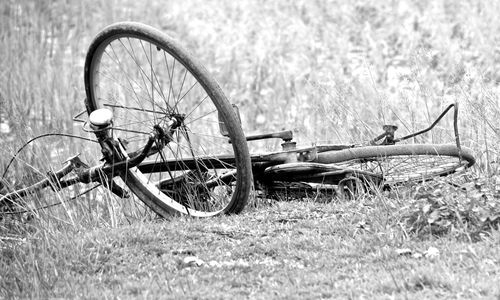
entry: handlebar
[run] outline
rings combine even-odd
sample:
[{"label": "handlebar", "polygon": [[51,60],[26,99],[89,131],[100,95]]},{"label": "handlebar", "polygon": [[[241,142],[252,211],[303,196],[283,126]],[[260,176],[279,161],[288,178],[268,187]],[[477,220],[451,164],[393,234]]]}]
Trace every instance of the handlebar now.
[{"label": "handlebar", "polygon": [[383,129],[385,132],[370,141],[370,145],[378,145],[375,143],[383,139],[384,139],[380,145],[388,145],[397,143],[425,133],[433,129],[450,110],[454,107],[454,130],[457,148],[461,150],[458,128],[458,103],[453,103],[448,106],[437,118],[430,126],[424,129],[414,133],[398,138],[394,138],[394,133],[397,129],[397,126],[391,125],[384,125]]},{"label": "handlebar", "polygon": [[[0,197],[0,206],[5,203],[10,204],[16,199],[20,199],[37,190],[45,188],[49,186],[54,189],[61,189],[79,183],[102,182],[103,175],[107,175],[113,173],[120,172],[127,169],[135,167],[141,163],[149,154],[156,140],[156,136],[151,134],[145,146],[140,153],[131,158],[111,164],[106,164],[90,167],[82,168],[83,163],[76,156],[68,159],[65,165],[59,170],[55,172],[49,172],[47,177],[25,188],[8,193]],[[76,170],[77,173],[65,179],[61,179],[74,170]]]}]

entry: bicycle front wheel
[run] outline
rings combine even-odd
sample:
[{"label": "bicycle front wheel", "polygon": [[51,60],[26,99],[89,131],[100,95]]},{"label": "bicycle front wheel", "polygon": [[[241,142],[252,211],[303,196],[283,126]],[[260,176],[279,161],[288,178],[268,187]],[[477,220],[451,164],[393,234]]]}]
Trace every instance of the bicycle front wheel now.
[{"label": "bicycle front wheel", "polygon": [[460,151],[457,146],[452,144],[412,144],[408,145],[400,144],[398,145],[355,147],[338,151],[328,151],[318,154],[318,162],[328,164],[335,163],[349,168],[362,170],[382,175],[386,184],[395,184],[407,182],[419,182],[429,180],[438,176],[445,176],[453,173],[463,168],[471,167],[475,162],[471,149],[462,146]]},{"label": "bicycle front wheel", "polygon": [[[88,113],[100,108],[107,108],[113,112],[113,135],[125,147],[124,154],[139,151],[146,143],[151,132],[161,130],[168,132],[168,142],[164,145],[156,145],[156,150],[147,159],[148,168],[132,168],[120,174],[126,185],[147,205],[161,216],[180,213],[200,217],[211,216],[222,213],[238,213],[243,209],[247,201],[251,185],[251,164],[245,137],[234,110],[217,83],[197,60],[174,40],[156,29],[140,23],[124,22],[109,26],[97,35],[89,48],[85,65],[85,81]],[[183,123],[170,133],[169,123],[173,120]],[[220,129],[221,123],[225,126],[227,133]]]}]

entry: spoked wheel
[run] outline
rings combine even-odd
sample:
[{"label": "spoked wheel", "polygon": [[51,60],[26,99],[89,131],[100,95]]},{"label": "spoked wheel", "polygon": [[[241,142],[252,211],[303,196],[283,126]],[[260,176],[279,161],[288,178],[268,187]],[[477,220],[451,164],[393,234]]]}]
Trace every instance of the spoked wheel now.
[{"label": "spoked wheel", "polygon": [[386,184],[395,184],[409,182],[419,182],[429,180],[439,176],[443,176],[451,174],[461,169],[470,167],[476,162],[470,149],[462,147],[460,152],[456,145],[446,144],[421,144],[405,145],[401,144],[399,145],[377,146],[371,146],[324,152],[318,154],[318,161],[324,163],[336,163],[337,165],[366,171],[382,175]]},{"label": "spoked wheel", "polygon": [[[100,108],[107,108],[113,112],[113,135],[121,141],[125,153],[133,153],[143,148],[151,132],[161,130],[166,132],[164,141],[156,145],[144,164],[120,174],[128,187],[147,205],[160,215],[181,213],[200,217],[211,216],[221,213],[237,213],[243,209],[247,201],[251,184],[251,166],[246,141],[235,112],[216,82],[198,62],[172,38],[151,27],[137,23],[126,22],[111,25],[98,34],[90,46],[85,65],[85,81],[89,113]],[[172,121],[177,123],[175,130],[168,130]],[[223,136],[220,121],[227,130]]]}]

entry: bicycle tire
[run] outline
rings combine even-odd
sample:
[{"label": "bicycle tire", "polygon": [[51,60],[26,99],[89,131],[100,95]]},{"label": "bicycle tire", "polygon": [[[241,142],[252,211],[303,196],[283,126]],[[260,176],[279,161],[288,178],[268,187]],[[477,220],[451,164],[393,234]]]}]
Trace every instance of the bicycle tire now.
[{"label": "bicycle tire", "polygon": [[328,151],[318,154],[317,160],[319,163],[334,164],[354,169],[358,169],[382,175],[386,184],[395,184],[407,182],[420,182],[432,179],[438,176],[445,176],[453,173],[462,168],[468,168],[475,164],[475,160],[471,150],[466,147],[459,148],[453,144],[400,144],[397,145],[356,147],[337,151]]},{"label": "bicycle tire", "polygon": [[[143,147],[153,126],[162,126],[173,118],[182,119],[182,125],[177,128],[163,150],[148,158],[149,163],[160,167],[151,169],[149,174],[141,171],[138,167],[129,169],[120,175],[125,183],[134,194],[159,215],[165,217],[172,214],[184,214],[199,217],[208,217],[223,213],[237,213],[242,211],[248,200],[251,184],[251,162],[244,134],[235,112],[216,81],[200,63],[174,39],[152,27],[137,22],[122,22],[105,27],[92,41],[86,57],[84,74],[88,113],[100,108],[106,107],[114,112],[113,135],[126,145],[128,154]],[[220,163],[216,166],[206,162],[215,160],[221,155],[233,157],[234,164]],[[165,170],[160,166],[171,165],[173,161],[180,167],[173,170]],[[221,120],[227,129],[226,137],[218,132]],[[183,164],[184,159],[196,162],[194,170]],[[224,180],[219,180],[221,174],[227,174]],[[209,188],[206,184],[207,180],[213,182]],[[199,156],[209,160],[198,160]]]}]

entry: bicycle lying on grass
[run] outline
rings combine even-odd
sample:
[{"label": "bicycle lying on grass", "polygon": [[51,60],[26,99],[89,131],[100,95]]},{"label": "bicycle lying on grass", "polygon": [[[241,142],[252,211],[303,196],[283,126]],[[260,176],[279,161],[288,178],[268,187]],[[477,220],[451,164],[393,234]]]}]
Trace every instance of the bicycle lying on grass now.
[{"label": "bicycle lying on grass", "polygon": [[[292,132],[288,131],[248,137],[249,141],[264,138],[282,138],[283,151],[262,155],[252,155],[252,161],[253,172],[256,184],[268,193],[279,192],[291,193],[323,190],[334,193],[341,197],[354,198],[357,194],[382,189],[387,189],[395,185],[399,185],[411,182],[421,182],[448,175],[472,166],[476,162],[469,149],[460,145],[457,120],[458,114],[457,104],[450,104],[428,128],[419,131],[399,138],[395,138],[396,125],[383,125],[383,133],[370,141],[359,144],[334,145],[330,144],[298,149],[292,139]],[[454,128],[456,144],[395,144],[427,132],[434,128],[438,122],[454,107]]]},{"label": "bicycle lying on grass", "polygon": [[[305,148],[297,148],[289,131],[245,137],[239,119],[238,111],[229,103],[217,83],[199,63],[173,39],[151,27],[139,23],[125,22],[109,26],[99,33],[92,42],[86,57],[84,74],[88,120],[79,119],[83,112],[74,119],[83,122],[83,130],[94,133],[102,153],[102,162],[90,167],[77,156],[70,157],[60,170],[51,170],[33,183],[27,183],[24,188],[13,189],[4,181],[4,192],[0,199],[0,206],[15,211],[32,196],[43,190],[55,191],[72,190],[76,198],[87,192],[75,187],[84,184],[96,183],[104,186],[120,197],[128,197],[129,190],[160,216],[180,213],[198,217],[206,217],[224,213],[238,213],[246,206],[253,183],[256,189],[277,191],[283,188],[293,188],[294,184],[332,188],[351,193],[375,186],[380,187],[410,181],[428,180],[436,176],[447,175],[475,164],[470,149],[460,146],[456,121],[457,107],[451,104],[429,128],[399,139],[394,137],[395,126],[384,126],[384,133],[366,145],[321,145]],[[418,145],[394,144],[430,130],[454,106],[457,143],[453,145],[422,144]],[[247,140],[282,138],[284,150],[265,154],[249,154]]]}]

